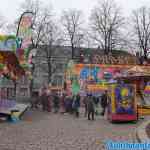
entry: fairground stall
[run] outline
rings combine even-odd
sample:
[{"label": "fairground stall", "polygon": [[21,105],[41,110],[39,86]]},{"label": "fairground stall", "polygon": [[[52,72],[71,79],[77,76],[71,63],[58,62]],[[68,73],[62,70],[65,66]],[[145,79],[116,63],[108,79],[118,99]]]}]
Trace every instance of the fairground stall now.
[{"label": "fairground stall", "polygon": [[109,86],[109,99],[107,112],[107,116],[108,120],[112,122],[115,121],[137,121],[138,119],[137,101],[136,96],[136,89],[135,85],[127,84],[115,84],[111,86]]},{"label": "fairground stall", "polygon": [[[129,77],[129,70],[131,69],[132,72],[133,65],[112,65],[90,64],[76,64],[72,62],[74,61],[70,61],[67,67],[66,78],[66,90],[68,95],[75,94],[79,93],[82,97],[86,96],[89,92],[98,97],[106,90],[108,90],[109,91],[110,99],[108,118],[110,120],[126,121],[137,120],[138,113],[144,112],[143,111],[143,106],[141,110],[139,106],[138,108],[140,110],[137,110],[137,103],[140,106],[144,105],[142,99],[137,99],[138,92],[137,83],[133,83],[137,81],[135,76],[130,80],[135,81],[131,83],[129,79],[128,82],[124,82],[123,78],[125,78]],[[150,76],[145,74],[144,78],[141,78],[140,83],[138,81],[138,86],[140,85],[144,86],[140,89],[143,89],[144,92],[144,87],[149,80],[150,82]],[[150,70],[150,66],[140,66],[138,67],[142,69],[140,70],[146,70],[144,69]],[[114,87],[110,89],[110,87]]]},{"label": "fairground stall", "polygon": [[149,74],[150,69],[149,66],[144,67],[136,66],[132,68],[128,70],[127,69],[128,75],[126,76],[121,76],[116,78],[117,80],[122,81],[127,84],[134,84],[136,87],[136,95],[138,111],[138,116],[150,115],[150,105],[149,98],[150,100],[149,89],[150,73]]}]

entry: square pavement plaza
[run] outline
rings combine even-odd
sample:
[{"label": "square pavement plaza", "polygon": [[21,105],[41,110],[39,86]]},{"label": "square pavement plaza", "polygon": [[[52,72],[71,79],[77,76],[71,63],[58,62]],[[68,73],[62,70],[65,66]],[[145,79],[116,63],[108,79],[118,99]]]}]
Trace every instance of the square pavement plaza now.
[{"label": "square pavement plaza", "polygon": [[45,112],[38,110],[28,110],[23,116],[21,121],[17,123],[7,123],[9,122],[0,123],[0,138],[1,136],[0,145],[0,150],[106,150],[104,142],[109,139],[116,141],[119,140],[132,142],[135,138],[135,134],[134,129],[141,123],[139,122],[136,124],[132,123],[118,124],[113,124],[109,123],[106,119],[101,116],[96,116],[96,121],[91,121],[87,120],[84,116],[83,110],[82,110],[79,118],[75,118],[73,115],[67,114],[57,114]]}]

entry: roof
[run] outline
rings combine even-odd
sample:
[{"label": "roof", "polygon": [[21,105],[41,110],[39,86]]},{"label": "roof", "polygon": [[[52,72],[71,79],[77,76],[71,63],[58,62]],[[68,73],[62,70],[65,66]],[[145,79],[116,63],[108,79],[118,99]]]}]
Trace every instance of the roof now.
[{"label": "roof", "polygon": [[[87,63],[105,64],[110,64],[110,63],[110,61],[107,61],[108,55],[106,55],[104,54],[104,50],[92,48],[75,48],[74,51],[74,59],[78,61],[76,62],[80,61],[81,55],[82,54],[83,54],[85,58],[91,57],[90,58]],[[127,58],[129,58],[129,63],[127,63],[128,64],[136,64],[136,56],[133,55],[126,51],[117,50],[113,50],[111,54],[109,55],[115,59],[115,58],[123,60],[124,62],[120,63],[122,62],[119,63],[119,61],[118,59],[115,63],[111,63],[112,64],[127,64],[125,63],[127,62]],[[52,58],[56,58],[60,59],[63,58],[63,59],[67,58],[71,58],[71,47],[69,46],[53,46],[51,50],[51,54]],[[44,46],[44,45],[39,47],[37,53],[37,57],[43,57],[42,59],[47,56],[47,53],[43,50],[48,47]],[[97,58],[99,59],[98,61],[97,61],[93,59]],[[103,58],[103,61],[101,61],[99,58]]]}]

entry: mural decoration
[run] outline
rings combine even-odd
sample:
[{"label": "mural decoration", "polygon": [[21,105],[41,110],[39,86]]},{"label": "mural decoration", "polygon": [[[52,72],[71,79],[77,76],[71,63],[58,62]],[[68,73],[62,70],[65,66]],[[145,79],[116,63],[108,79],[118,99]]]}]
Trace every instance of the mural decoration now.
[{"label": "mural decoration", "polygon": [[[114,66],[102,65],[82,64],[75,64],[71,62],[69,62],[67,70],[67,74],[66,78],[68,83],[68,87],[72,86],[77,88],[78,86],[78,90],[71,90],[73,91],[77,91],[72,93],[75,93],[80,92],[82,96],[86,95],[87,92],[91,92],[96,95],[100,94],[106,90],[107,90],[107,85],[115,83],[115,82],[114,78],[119,75],[123,73],[125,68],[121,66],[118,67]],[[76,76],[76,78],[73,77]],[[71,88],[74,89],[76,88]],[[69,81],[70,79],[70,83]]]},{"label": "mural decoration", "polygon": [[23,69],[24,68],[21,68],[20,64],[20,60],[18,56],[17,55],[17,50],[19,49],[20,45],[19,41],[17,37],[12,35],[0,35],[0,73],[4,75],[8,78],[12,78],[14,80],[18,79],[18,77],[23,75],[25,73]]},{"label": "mural decoration", "polygon": [[[76,80],[77,80],[80,87],[80,91],[81,95],[86,95],[87,92],[91,92],[95,94],[96,95],[101,95],[108,87],[108,85],[117,83],[116,78],[117,77],[128,76],[128,74],[127,70],[134,67],[131,65],[111,65],[93,64],[75,64],[71,65],[68,65],[73,67],[67,67],[66,78],[68,84],[66,85],[69,87],[71,86],[73,82],[72,83],[73,76],[76,76]],[[145,88],[145,93],[150,93],[149,86],[147,86],[146,90]],[[126,92],[126,90],[120,91],[123,93],[123,96]],[[146,69],[144,66],[143,69]],[[71,68],[73,69],[70,69]]]},{"label": "mural decoration", "polygon": [[134,114],[134,99],[135,93],[133,85],[125,85],[121,84],[123,85],[119,85],[115,87],[115,91],[114,94],[116,101],[115,100],[116,104],[115,105],[116,109],[116,113],[119,114]]},{"label": "mural decoration", "polygon": [[10,78],[14,80],[16,80],[21,76],[25,74],[25,72],[24,70],[29,68],[30,66],[27,59],[28,59],[29,52],[28,48],[31,43],[32,27],[33,19],[33,13],[29,12],[24,12],[20,19],[16,36],[12,35],[0,35],[0,73],[9,79]]}]

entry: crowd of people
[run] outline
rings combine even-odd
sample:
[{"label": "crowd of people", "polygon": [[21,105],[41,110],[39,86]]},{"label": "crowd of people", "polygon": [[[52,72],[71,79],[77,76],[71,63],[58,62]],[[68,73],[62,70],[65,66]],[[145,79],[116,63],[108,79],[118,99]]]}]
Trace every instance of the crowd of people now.
[{"label": "crowd of people", "polygon": [[78,118],[80,114],[80,110],[81,104],[83,108],[84,106],[85,112],[84,116],[88,118],[88,120],[94,120],[95,118],[95,114],[98,114],[97,109],[100,103],[102,110],[101,115],[105,116],[104,115],[106,111],[106,108],[108,104],[108,95],[106,90],[100,97],[96,97],[91,93],[87,93],[87,95],[83,97],[82,102],[79,94],[69,96],[64,93],[60,95],[58,92],[50,92],[46,87],[42,87],[44,88],[41,88],[40,92],[35,93],[34,92],[32,96],[31,107],[34,108],[38,109],[39,105],[41,105],[43,111],[58,113],[58,112],[63,114],[64,113],[68,113],[73,114]]}]

